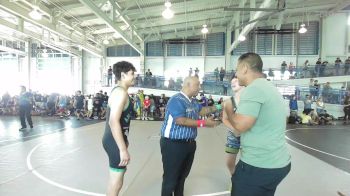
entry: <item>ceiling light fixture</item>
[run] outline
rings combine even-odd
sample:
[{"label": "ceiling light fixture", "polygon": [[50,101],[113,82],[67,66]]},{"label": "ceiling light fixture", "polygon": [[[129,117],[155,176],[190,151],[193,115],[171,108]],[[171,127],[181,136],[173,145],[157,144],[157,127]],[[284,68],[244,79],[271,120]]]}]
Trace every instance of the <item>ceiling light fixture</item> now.
[{"label": "ceiling light fixture", "polygon": [[304,23],[300,25],[300,28],[298,32],[302,34],[307,32],[307,28],[306,30],[305,25]]},{"label": "ceiling light fixture", "polygon": [[35,20],[40,20],[42,19],[42,15],[39,11],[39,8],[36,6],[34,6],[33,9],[29,14],[30,17]]},{"label": "ceiling light fixture", "polygon": [[246,40],[246,37],[243,35],[239,35],[238,40],[242,42]]},{"label": "ceiling light fixture", "polygon": [[208,33],[208,29],[206,24],[204,24],[202,30],[201,28],[201,32],[204,34],[207,34]]},{"label": "ceiling light fixture", "polygon": [[166,9],[162,12],[162,16],[166,19],[169,19],[173,18],[174,14],[174,13],[170,8],[172,5],[170,1],[166,1],[164,5],[165,5]]},{"label": "ceiling light fixture", "polygon": [[108,39],[107,38],[103,40],[103,44],[106,45],[108,45],[110,43]]}]

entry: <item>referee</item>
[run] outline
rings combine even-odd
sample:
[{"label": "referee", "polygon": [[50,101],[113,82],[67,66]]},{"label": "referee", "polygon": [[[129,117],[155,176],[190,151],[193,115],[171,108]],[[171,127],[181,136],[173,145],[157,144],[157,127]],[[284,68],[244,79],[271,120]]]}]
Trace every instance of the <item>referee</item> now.
[{"label": "referee", "polygon": [[163,178],[161,194],[163,196],[183,196],[185,180],[188,175],[189,175],[194,158],[196,147],[196,143],[195,139],[197,135],[197,127],[215,127],[220,123],[211,118],[204,120],[199,120],[199,116],[203,116],[221,109],[221,105],[206,107],[202,107],[195,98],[200,90],[200,83],[197,77],[187,77],[184,81],[183,87],[180,93],[178,93],[171,97],[167,105],[165,117],[161,130],[161,135],[160,144],[163,166]]}]

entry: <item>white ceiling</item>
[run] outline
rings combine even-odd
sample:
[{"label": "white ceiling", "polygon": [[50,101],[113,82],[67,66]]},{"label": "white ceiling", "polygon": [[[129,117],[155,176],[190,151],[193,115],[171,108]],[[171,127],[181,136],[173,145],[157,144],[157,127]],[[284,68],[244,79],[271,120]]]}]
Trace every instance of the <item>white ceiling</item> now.
[{"label": "white ceiling", "polygon": [[[309,20],[317,20],[322,17],[341,11],[350,4],[350,0],[338,0],[334,1],[324,0],[217,0],[171,0],[172,8],[176,16],[169,20],[164,19],[161,14],[164,9],[164,0],[35,0],[0,0],[0,24],[21,32],[31,37],[31,33],[38,33],[38,41],[43,34],[39,31],[46,31],[55,36],[55,41],[70,43],[67,47],[75,49],[80,45],[99,54],[103,49],[102,40],[107,38],[111,41],[111,45],[127,43],[142,52],[141,43],[145,41],[150,41],[177,38],[185,38],[201,34],[202,24],[208,24],[209,32],[224,32],[228,29],[234,30],[249,22],[251,18],[252,11],[236,11],[235,8],[259,8],[265,2],[270,1],[268,9],[277,9],[278,3],[286,2],[285,10],[265,12],[261,15],[269,15],[258,20],[256,26],[274,26],[285,23],[294,23]],[[45,15],[41,21],[33,21],[28,15],[35,3]],[[29,27],[32,29],[26,29],[28,25],[24,25],[26,30],[19,29],[21,19],[37,27]],[[114,32],[118,32],[117,36],[113,36]],[[228,11],[223,9],[232,8]],[[49,42],[51,40],[43,40]]]}]

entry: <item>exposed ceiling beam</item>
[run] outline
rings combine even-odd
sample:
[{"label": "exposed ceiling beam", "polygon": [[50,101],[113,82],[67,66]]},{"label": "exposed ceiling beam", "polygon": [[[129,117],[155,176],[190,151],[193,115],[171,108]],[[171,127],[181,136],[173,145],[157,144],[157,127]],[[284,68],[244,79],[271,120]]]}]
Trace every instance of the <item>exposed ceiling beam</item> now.
[{"label": "exposed ceiling beam", "polygon": [[[78,2],[79,1],[74,1],[74,3],[69,4],[61,6],[61,8],[67,11],[74,9],[86,7],[83,4]],[[95,0],[93,1],[96,5],[100,6],[101,4],[104,0]]]},{"label": "exposed ceiling beam", "polygon": [[338,1],[336,6],[330,10],[329,9],[329,14],[335,13],[341,10],[350,5],[350,0],[342,0]]},{"label": "exposed ceiling beam", "polygon": [[[280,23],[280,20],[278,19],[270,19],[272,20],[267,20],[259,22],[256,26],[257,27],[263,27],[276,25]],[[306,19],[302,16],[293,16],[295,17],[284,18],[283,22],[284,24],[288,24],[300,22],[301,22]],[[311,15],[308,17],[309,21],[318,21],[320,20],[320,16],[317,14],[315,15]],[[276,30],[278,30],[277,27]],[[306,24],[307,26],[307,23]]]},{"label": "exposed ceiling beam", "polygon": [[131,27],[132,35],[135,35],[141,42],[143,41],[141,37],[138,32],[137,32],[133,26],[134,24],[126,17],[124,16],[126,15],[122,15],[123,11],[123,9],[122,11],[119,5],[116,1],[110,0],[109,1],[112,5],[115,10],[113,13],[112,18],[113,22],[115,19],[115,11],[117,12],[119,16],[117,17],[119,18],[123,21],[126,22],[124,23]]},{"label": "exposed ceiling beam", "polygon": [[[200,11],[193,13],[187,13],[187,18],[185,13],[181,14],[175,15],[173,20],[166,20],[162,18],[162,16],[151,18],[147,20],[151,23],[155,25],[151,27],[154,27],[162,25],[169,25],[181,23],[185,24],[184,23],[183,21],[191,22],[192,20],[199,21],[197,20],[202,20],[204,25],[204,22],[210,22],[211,18],[215,18],[219,17],[223,18],[224,14],[217,14],[219,13],[217,9],[214,10]],[[145,28],[149,27],[149,24],[144,20],[138,20],[138,22],[134,24],[139,28]]]},{"label": "exposed ceiling beam", "polygon": [[[72,54],[77,56],[81,56],[81,52],[71,47],[67,46],[60,46],[52,42],[53,41],[43,39],[43,35],[37,34],[37,32],[30,31],[26,29],[22,28],[15,24],[9,22],[5,20],[0,18],[0,25],[2,25],[11,30],[24,35],[38,41],[42,43],[45,43],[49,45],[54,48],[54,49],[59,50],[65,53]],[[95,54],[100,55],[101,55],[100,52],[94,50],[88,50],[91,51]]]},{"label": "exposed ceiling beam", "polygon": [[[169,33],[161,34],[161,37],[152,36],[146,41],[152,41],[165,40],[169,39],[184,38],[193,36],[204,35],[201,33],[201,29],[200,28],[198,29],[194,29],[194,31],[179,31],[175,34],[176,33]],[[217,27],[210,30],[209,33],[212,33],[225,32],[226,28],[227,27]]]},{"label": "exposed ceiling beam", "polygon": [[282,11],[285,9],[281,9],[267,8],[241,8],[231,7],[227,7],[223,9],[225,10],[223,11],[258,11],[271,12]]},{"label": "exposed ceiling beam", "polygon": [[23,20],[31,23],[49,31],[55,34],[64,39],[71,41],[80,45],[90,51],[94,51],[96,53],[102,53],[101,49],[95,46],[87,45],[83,45],[86,44],[86,37],[72,33],[72,31],[53,24],[48,21],[43,19],[39,21],[37,21],[33,19],[29,16],[29,11],[21,7],[17,6],[13,3],[7,0],[2,0],[1,5],[0,3],[0,8],[18,17],[23,19]]},{"label": "exposed ceiling beam", "polygon": [[[232,30],[232,29],[234,25],[237,21],[236,21],[239,16],[240,16],[240,12],[236,12],[227,26],[227,29]],[[243,8],[246,2],[246,0],[241,0],[238,7],[241,8]],[[235,25],[238,26],[238,24]]]},{"label": "exposed ceiling beam", "polygon": [[117,25],[113,22],[113,20],[108,17],[101,9],[96,6],[92,0],[78,0],[82,3],[87,7],[95,14],[100,18],[105,21],[108,26],[113,29],[118,33],[119,33],[122,38],[123,39],[132,47],[141,54],[142,54],[143,56],[144,52],[137,44],[137,43],[132,40],[132,38],[125,34],[123,30]]},{"label": "exposed ceiling beam", "polygon": [[[186,28],[184,24],[183,23],[180,23],[176,24],[168,25],[153,27],[153,29],[162,33],[171,31],[175,31],[175,29],[184,29]],[[187,23],[187,26],[191,27],[197,27],[202,28],[203,22],[203,20],[198,20],[200,21],[192,21]],[[216,19],[211,19],[209,25],[208,23],[209,29],[211,24],[218,24],[222,22],[223,22],[223,18],[214,18]],[[147,28],[140,30],[140,34],[146,34],[150,33],[151,29]],[[188,28],[189,31],[192,29]],[[226,21],[228,20],[227,18]]]},{"label": "exposed ceiling beam", "polygon": [[[213,9],[221,8],[223,10],[224,7],[228,5],[229,4],[223,1],[218,1],[213,4],[213,0],[188,0],[186,1],[182,0],[180,1],[171,1],[172,5],[171,8],[174,12],[175,16],[174,15],[174,20],[178,13],[183,13],[185,9],[186,10],[188,14],[192,12],[201,11],[208,9],[208,4]],[[162,11],[165,9],[164,5],[164,1],[156,5],[144,7],[141,7],[143,11],[147,14],[148,17],[159,16],[161,16]],[[140,11],[138,7],[131,7],[126,13],[127,17],[133,18],[140,17]]]},{"label": "exposed ceiling beam", "polygon": [[[257,21],[250,24],[249,24],[243,28],[239,36],[245,36],[255,27],[258,22],[259,21]],[[268,14],[265,12],[259,11],[255,13],[254,16],[250,21],[253,21],[259,18],[263,17]],[[273,2],[273,0],[263,0],[265,1],[261,4],[260,8],[268,8],[272,6]],[[241,41],[235,40],[232,44],[229,50],[225,52],[229,52],[230,53],[240,42]]]}]

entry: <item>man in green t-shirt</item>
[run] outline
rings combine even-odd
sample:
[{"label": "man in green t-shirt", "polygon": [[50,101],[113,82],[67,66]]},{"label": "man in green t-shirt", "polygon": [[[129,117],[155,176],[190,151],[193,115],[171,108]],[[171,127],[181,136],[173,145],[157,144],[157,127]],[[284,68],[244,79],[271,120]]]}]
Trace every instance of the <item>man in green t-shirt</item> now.
[{"label": "man in green t-shirt", "polygon": [[232,178],[232,187],[231,196],[270,196],[274,195],[277,186],[289,172],[291,167],[291,157],[287,148],[285,137],[287,109],[281,96],[276,87],[264,78],[262,72],[263,63],[259,55],[254,53],[245,53],[238,60],[236,75],[239,81],[239,85],[246,86],[240,97],[240,102],[235,113],[231,110],[224,108],[230,122],[235,130],[241,134],[241,155],[240,160],[236,166],[236,170]]}]

